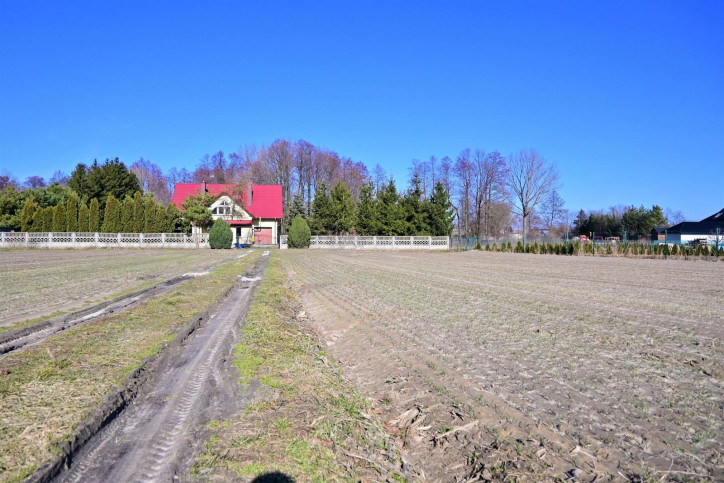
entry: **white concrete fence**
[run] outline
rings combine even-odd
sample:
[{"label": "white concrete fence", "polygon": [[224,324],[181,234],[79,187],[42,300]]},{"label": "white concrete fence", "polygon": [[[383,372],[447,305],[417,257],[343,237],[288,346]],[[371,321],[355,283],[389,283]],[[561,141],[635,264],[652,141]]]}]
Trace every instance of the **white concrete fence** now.
[{"label": "white concrete fence", "polygon": [[[365,249],[388,250],[450,250],[449,237],[411,236],[311,236],[309,249]],[[287,248],[288,235],[282,235],[280,238],[280,248]]]},{"label": "white concrete fence", "polygon": [[[74,233],[44,232],[0,232],[0,248],[18,247],[45,248],[87,248],[110,247],[137,248],[196,248],[196,242],[193,236],[181,233]],[[201,233],[199,237],[199,248],[209,248],[208,239],[208,233]]]}]

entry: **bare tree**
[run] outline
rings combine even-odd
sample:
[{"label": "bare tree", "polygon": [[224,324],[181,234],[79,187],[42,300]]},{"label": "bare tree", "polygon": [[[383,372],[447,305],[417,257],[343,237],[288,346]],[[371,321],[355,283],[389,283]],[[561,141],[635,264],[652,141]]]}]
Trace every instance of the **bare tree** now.
[{"label": "bare tree", "polygon": [[674,210],[670,208],[666,208],[664,211],[664,215],[669,224],[674,225],[686,221],[686,218],[683,213],[679,210]]},{"label": "bare tree", "polygon": [[526,245],[526,234],[530,217],[532,213],[542,200],[544,196],[554,189],[558,180],[558,174],[554,166],[547,163],[543,156],[533,149],[528,149],[509,155],[507,184],[510,190],[510,195],[513,208],[522,218],[523,245]]},{"label": "bare tree", "polygon": [[2,170],[0,173],[0,191],[10,186],[17,187],[18,183],[17,179],[7,170]]},{"label": "bare tree", "polygon": [[375,193],[378,193],[383,184],[387,181],[387,176],[384,168],[377,163],[373,169],[372,177],[375,187]]},{"label": "bare tree", "polygon": [[56,170],[53,174],[49,180],[48,184],[51,185],[57,183],[63,186],[66,186],[69,179],[68,175],[60,170]]},{"label": "bare tree", "polygon": [[141,158],[130,166],[130,171],[136,174],[140,185],[144,193],[152,193],[159,202],[166,204],[170,202],[173,191],[169,188],[168,181],[159,167],[150,161]]},{"label": "bare tree", "polygon": [[297,194],[301,195],[303,200],[306,200],[307,210],[308,215],[311,211],[312,193],[314,182],[314,160],[316,149],[312,144],[304,140],[299,140],[295,143],[294,150],[295,167],[297,171]]},{"label": "bare tree", "polygon": [[176,184],[181,183],[188,183],[192,182],[192,178],[190,173],[188,172],[186,168],[179,169],[175,168],[171,168],[166,176],[167,189],[173,194]]},{"label": "bare tree", "polygon": [[[497,233],[501,232],[490,225],[499,223],[504,220],[505,225],[509,224],[510,214],[509,209],[505,214],[499,209],[495,210],[495,216],[493,214],[493,209],[495,205],[500,204],[506,199],[508,195],[506,183],[508,169],[504,158],[499,152],[495,151],[487,154],[484,163],[484,168],[486,179],[484,198],[484,217],[486,240],[491,233]],[[496,223],[493,223],[493,218],[495,218]]]},{"label": "bare tree", "polygon": [[545,226],[549,233],[552,233],[554,227],[564,221],[565,213],[565,201],[560,196],[556,190],[552,189],[544,196],[539,211]]},{"label": "bare tree", "polygon": [[452,162],[449,156],[444,156],[440,162],[439,172],[437,177],[442,183],[448,193],[451,193],[452,184],[451,182],[452,166]]},{"label": "bare tree", "polygon": [[473,183],[472,184],[472,195],[473,199],[472,204],[476,236],[480,238],[482,230],[483,220],[483,206],[488,183],[487,171],[485,166],[486,152],[480,149],[475,149],[471,157]]},{"label": "bare tree", "polygon": [[44,178],[36,175],[32,175],[34,176],[27,177],[23,184],[26,188],[40,188],[46,186]]},{"label": "bare tree", "polygon": [[459,211],[458,209],[459,223],[463,223],[465,235],[468,236],[471,203],[470,202],[470,197],[473,181],[473,168],[470,159],[471,156],[470,149],[465,149],[457,157],[453,170],[456,178],[459,197]]}]

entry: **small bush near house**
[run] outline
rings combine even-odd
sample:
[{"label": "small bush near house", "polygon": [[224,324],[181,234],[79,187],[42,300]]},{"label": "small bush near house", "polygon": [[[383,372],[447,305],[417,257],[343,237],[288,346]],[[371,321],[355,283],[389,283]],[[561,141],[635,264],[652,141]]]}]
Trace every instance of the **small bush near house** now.
[{"label": "small bush near house", "polygon": [[291,248],[305,248],[309,246],[311,234],[310,229],[307,223],[301,215],[297,215],[292,222],[289,233],[288,240],[288,246]]},{"label": "small bush near house", "polygon": [[228,223],[221,219],[217,219],[214,223],[209,233],[209,244],[212,249],[230,249],[233,238],[233,234]]}]

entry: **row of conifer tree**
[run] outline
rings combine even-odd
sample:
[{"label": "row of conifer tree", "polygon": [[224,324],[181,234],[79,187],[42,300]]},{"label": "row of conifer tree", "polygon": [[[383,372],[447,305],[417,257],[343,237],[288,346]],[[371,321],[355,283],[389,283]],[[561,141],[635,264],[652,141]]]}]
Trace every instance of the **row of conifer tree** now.
[{"label": "row of conifer tree", "polygon": [[133,197],[127,196],[122,202],[111,194],[105,199],[105,209],[101,210],[100,204],[97,198],[91,199],[89,204],[82,203],[77,195],[71,195],[66,202],[60,202],[54,207],[42,207],[31,199],[26,200],[21,211],[21,232],[88,232],[117,233],[171,233],[183,228],[184,222],[177,207],[171,202],[166,208],[151,196],[143,196],[138,190]]}]

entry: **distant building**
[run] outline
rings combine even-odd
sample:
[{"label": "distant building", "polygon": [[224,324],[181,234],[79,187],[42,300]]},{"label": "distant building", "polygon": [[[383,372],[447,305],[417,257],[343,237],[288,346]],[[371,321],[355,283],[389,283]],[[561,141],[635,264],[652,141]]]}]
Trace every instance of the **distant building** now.
[{"label": "distant building", "polygon": [[277,244],[283,213],[282,190],[281,185],[250,185],[238,195],[238,186],[231,184],[179,183],[175,185],[172,201],[179,209],[183,211],[182,203],[190,196],[204,192],[212,195],[216,198],[210,207],[213,219],[223,219],[231,226],[234,237],[233,243],[245,245]]},{"label": "distant building", "polygon": [[714,245],[718,242],[721,245],[724,239],[724,208],[722,210],[709,217],[697,222],[684,222],[668,227],[659,227],[652,229],[651,236],[652,241],[662,241],[667,240],[671,243],[690,244],[696,240],[701,241],[706,240],[707,244]]}]

